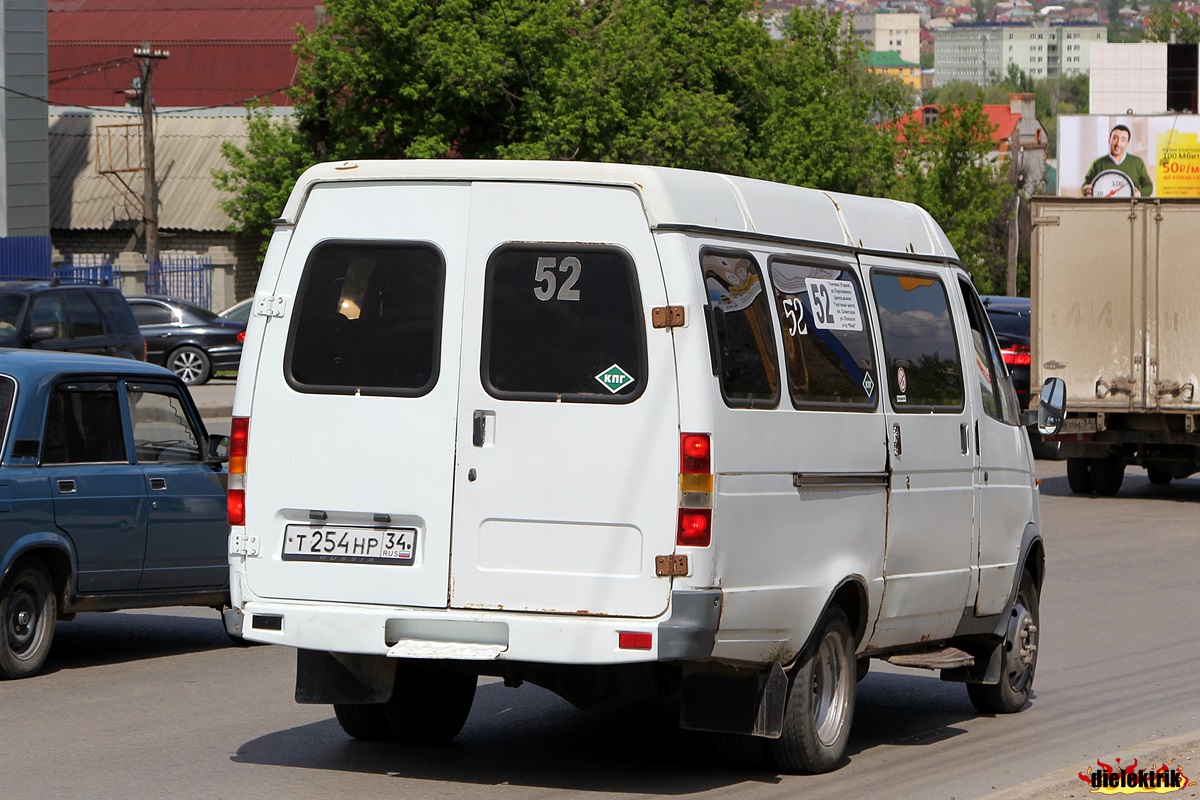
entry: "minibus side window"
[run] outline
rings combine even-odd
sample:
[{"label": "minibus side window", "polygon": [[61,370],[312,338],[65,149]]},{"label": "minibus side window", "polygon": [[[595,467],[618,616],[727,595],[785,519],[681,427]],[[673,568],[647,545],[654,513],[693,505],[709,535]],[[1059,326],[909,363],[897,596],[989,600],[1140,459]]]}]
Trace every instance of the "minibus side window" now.
[{"label": "minibus side window", "polygon": [[858,280],[851,270],[836,264],[822,265],[773,259],[769,267],[783,341],[789,393],[796,407],[833,405],[868,410],[876,406],[879,386],[869,327]]},{"label": "minibus side window", "polygon": [[429,245],[413,243],[389,243],[327,242],[313,249],[301,279],[289,339],[284,372],[297,390],[321,393],[353,393],[416,396],[430,392],[438,378],[445,267],[440,253]]},{"label": "minibus side window", "polygon": [[1003,364],[999,349],[982,305],[972,288],[960,279],[959,287],[963,297],[971,330],[975,362],[975,374],[979,384],[985,412],[993,418],[1011,425],[1019,425],[1019,413],[1015,390]]},{"label": "minibus side window", "polygon": [[705,250],[701,254],[701,265],[708,301],[707,315],[714,359],[714,366],[726,405],[742,407],[776,407],[779,399],[779,380],[775,342],[767,293],[756,262],[749,254]]},{"label": "minibus side window", "polygon": [[520,244],[497,249],[490,258],[486,269],[481,367],[481,384],[493,397],[549,402],[629,403],[641,395],[648,380],[644,317],[635,264],[626,252],[614,247],[554,244]]},{"label": "minibus side window", "polygon": [[933,275],[876,270],[871,273],[872,287],[878,311],[885,361],[884,368],[893,409],[900,412],[959,412],[964,406],[964,386],[961,365],[947,293],[942,282]]}]

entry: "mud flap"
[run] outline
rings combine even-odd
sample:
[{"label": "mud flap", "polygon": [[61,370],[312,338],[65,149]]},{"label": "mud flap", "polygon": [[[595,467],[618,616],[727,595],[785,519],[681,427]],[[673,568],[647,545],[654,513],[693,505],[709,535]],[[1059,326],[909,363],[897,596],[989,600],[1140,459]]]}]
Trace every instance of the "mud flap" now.
[{"label": "mud flap", "polygon": [[382,703],[390,699],[395,682],[396,660],[379,656],[337,653],[300,649],[297,652],[297,665],[295,701],[302,704],[359,704]]},{"label": "mud flap", "polygon": [[680,726],[686,729],[745,734],[775,739],[781,736],[789,679],[780,664],[775,662],[766,673],[747,670],[735,670],[720,672],[710,670],[686,669],[684,674]]}]

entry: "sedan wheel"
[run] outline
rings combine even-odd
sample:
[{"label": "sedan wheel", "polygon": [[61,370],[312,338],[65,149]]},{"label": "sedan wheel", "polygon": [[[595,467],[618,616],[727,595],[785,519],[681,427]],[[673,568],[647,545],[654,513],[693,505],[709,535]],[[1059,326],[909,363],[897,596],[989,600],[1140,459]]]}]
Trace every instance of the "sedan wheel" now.
[{"label": "sedan wheel", "polygon": [[211,363],[206,353],[197,347],[189,346],[184,346],[173,352],[168,362],[168,367],[187,385],[198,385],[207,382],[211,375]]}]

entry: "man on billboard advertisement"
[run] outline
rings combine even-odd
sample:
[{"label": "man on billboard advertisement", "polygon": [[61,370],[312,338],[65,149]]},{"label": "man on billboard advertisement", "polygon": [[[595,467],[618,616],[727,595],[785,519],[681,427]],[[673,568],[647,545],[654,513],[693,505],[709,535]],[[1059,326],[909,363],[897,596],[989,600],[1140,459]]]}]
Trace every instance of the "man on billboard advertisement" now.
[{"label": "man on billboard advertisement", "polygon": [[1064,115],[1059,117],[1057,194],[1063,196],[1105,198],[1200,197],[1200,118],[1195,115],[1163,114],[1127,114],[1119,116],[1099,115]]},{"label": "man on billboard advertisement", "polygon": [[1143,158],[1128,151],[1132,135],[1129,125],[1119,123],[1110,129],[1108,141],[1108,152],[1094,160],[1086,173],[1082,190],[1084,196],[1108,197],[1117,196],[1147,197],[1153,194],[1153,183]]}]

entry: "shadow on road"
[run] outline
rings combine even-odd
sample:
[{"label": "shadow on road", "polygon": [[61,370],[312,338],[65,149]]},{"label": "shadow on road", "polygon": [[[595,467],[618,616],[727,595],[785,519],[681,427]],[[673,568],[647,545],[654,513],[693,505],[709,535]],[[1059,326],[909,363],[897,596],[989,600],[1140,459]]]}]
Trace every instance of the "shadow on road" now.
[{"label": "shadow on road", "polygon": [[[495,683],[480,686],[472,713],[461,735],[449,746],[437,747],[355,741],[347,737],[332,717],[324,721],[273,733],[245,743],[231,759],[237,763],[342,771],[453,783],[525,786],[573,791],[675,795],[690,794],[751,782],[777,784],[782,779],[775,774],[734,770],[717,761],[708,733],[679,729],[677,700],[633,695],[581,712],[545,690],[527,685],[513,691]],[[933,675],[870,674],[861,684],[855,722],[847,754],[851,760],[862,751],[883,745],[920,746],[966,734],[957,724],[976,716],[962,685],[942,683]]]},{"label": "shadow on road", "polygon": [[213,650],[232,646],[219,613],[214,610],[203,616],[179,616],[167,614],[118,612],[110,613],[82,613],[70,622],[59,622],[43,674],[64,670],[119,663]]},{"label": "shadow on road", "polygon": [[[1117,495],[1118,498],[1137,498],[1146,500],[1182,503],[1187,502],[1200,502],[1200,480],[1194,477],[1161,486],[1151,483],[1142,469],[1130,466],[1127,470],[1120,490]],[[1066,475],[1041,478],[1040,493],[1047,496],[1075,497],[1083,501],[1089,500],[1102,502],[1113,498],[1094,495],[1074,494],[1070,489]]]}]

